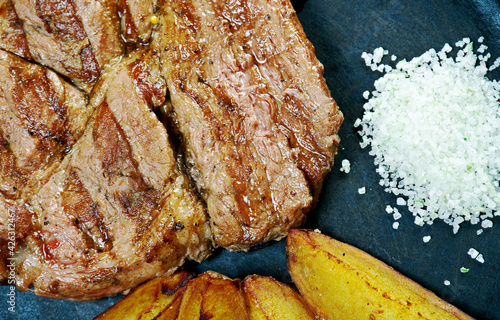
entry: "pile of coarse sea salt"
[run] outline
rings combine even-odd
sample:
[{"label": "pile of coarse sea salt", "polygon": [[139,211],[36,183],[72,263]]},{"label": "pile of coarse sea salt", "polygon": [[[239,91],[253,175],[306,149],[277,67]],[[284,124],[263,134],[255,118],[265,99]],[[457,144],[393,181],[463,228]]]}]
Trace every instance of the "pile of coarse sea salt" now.
[{"label": "pile of coarse sea salt", "polygon": [[[380,184],[388,191],[400,197],[397,201],[407,205],[417,225],[431,224],[438,218],[453,226],[453,233],[457,232],[462,222],[467,221],[480,227],[478,234],[493,225],[492,217],[499,215],[500,197],[500,83],[487,79],[485,74],[500,66],[500,58],[488,65],[491,54],[485,54],[486,48],[482,37],[477,41],[482,45],[474,52],[473,43],[467,38],[455,43],[458,51],[454,59],[448,55],[454,50],[448,43],[439,51],[432,49],[409,61],[401,60],[393,67],[382,63],[382,59],[389,53],[382,48],[376,48],[373,54],[363,53],[362,57],[369,68],[385,74],[375,82],[375,89],[371,94],[367,91],[363,94],[366,100],[364,116],[355,122],[355,127],[361,127],[362,147],[371,146],[370,155],[375,157],[374,161],[381,178]],[[392,55],[391,60],[396,61],[396,57]]]}]

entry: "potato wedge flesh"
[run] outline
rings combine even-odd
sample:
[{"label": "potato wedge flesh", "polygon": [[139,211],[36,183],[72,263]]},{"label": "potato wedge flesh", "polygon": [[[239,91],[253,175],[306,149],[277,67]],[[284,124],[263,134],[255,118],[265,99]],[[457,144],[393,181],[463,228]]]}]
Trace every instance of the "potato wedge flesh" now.
[{"label": "potato wedge flesh", "polygon": [[356,248],[310,230],[301,230],[295,229],[290,231],[287,241],[287,255],[289,270],[295,283],[306,301],[320,318],[329,319],[402,319],[406,320],[417,319],[473,319],[456,308],[375,258]]}]

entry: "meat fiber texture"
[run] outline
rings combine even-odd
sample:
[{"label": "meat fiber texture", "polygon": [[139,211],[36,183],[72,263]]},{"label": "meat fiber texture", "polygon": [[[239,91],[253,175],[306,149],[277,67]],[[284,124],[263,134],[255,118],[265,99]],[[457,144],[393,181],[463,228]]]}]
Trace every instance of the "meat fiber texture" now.
[{"label": "meat fiber texture", "polygon": [[230,5],[208,1],[168,1],[162,7],[160,32],[153,42],[153,47],[161,47],[163,54],[163,73],[167,82],[172,104],[172,123],[182,135],[188,169],[206,203],[216,244],[234,249],[246,249],[253,244],[283,237],[291,227],[299,225],[319,192],[324,175],[330,170],[339,141],[337,132],[343,117],[330,95],[322,75],[322,66],[315,57],[313,47],[306,38],[289,1],[261,0],[234,2]]},{"label": "meat fiber texture", "polygon": [[[37,295],[78,300],[94,299],[128,290],[151,278],[171,274],[187,259],[201,261],[211,253],[213,246],[223,246],[232,250],[245,250],[256,244],[282,238],[290,228],[301,224],[317,198],[324,178],[331,167],[339,142],[337,133],[343,118],[323,79],[323,71],[289,1],[255,0],[224,4],[208,1],[127,1],[115,2],[86,0],[36,1],[17,0],[0,4],[0,137],[0,258],[4,261],[9,256],[8,245],[9,218],[14,217],[16,228],[17,287],[23,291],[32,286]],[[5,264],[0,264],[0,280],[6,277]]]},{"label": "meat fiber texture", "polygon": [[97,81],[101,72],[116,59],[140,45],[144,45],[150,40],[152,29],[150,18],[156,5],[156,1],[124,0],[120,1],[104,0],[41,0],[37,1],[25,0],[13,0],[0,2],[0,48],[33,60],[54,70],[66,77],[86,92],[90,92],[93,86]]},{"label": "meat fiber texture", "polygon": [[[20,197],[4,200],[13,202],[25,210],[18,214],[17,231],[19,244],[16,259],[18,289],[25,290],[32,284],[36,293],[44,296],[83,300],[115,294],[133,287],[150,278],[172,273],[187,257],[201,262],[211,251],[210,232],[204,206],[196,196],[184,174],[178,170],[165,127],[159,122],[152,110],[155,103],[161,103],[165,96],[165,83],[152,75],[159,59],[150,56],[139,59],[136,53],[114,67],[110,73],[103,74],[98,85],[99,94],[94,95],[86,107],[94,110],[90,119],[80,119],[85,125],[85,130],[64,157],[57,157],[44,172],[45,182],[20,191]],[[16,134],[4,133],[9,142],[9,152]],[[45,149],[35,148],[31,157],[42,156]],[[24,62],[20,67],[46,69]],[[11,108],[22,108],[18,102],[6,105]],[[39,112],[53,111],[57,106],[52,105]],[[20,156],[12,155],[14,163],[19,163]],[[13,168],[12,176],[23,168]]]}]

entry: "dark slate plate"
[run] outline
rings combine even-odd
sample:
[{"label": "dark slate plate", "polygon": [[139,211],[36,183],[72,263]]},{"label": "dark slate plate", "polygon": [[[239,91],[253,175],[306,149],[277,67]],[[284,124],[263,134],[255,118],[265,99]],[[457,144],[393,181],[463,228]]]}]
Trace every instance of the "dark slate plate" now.
[{"label": "dark slate plate", "polygon": [[[325,78],[346,119],[340,132],[342,141],[335,165],[325,182],[318,206],[309,216],[305,227],[318,228],[324,233],[363,249],[478,319],[500,320],[500,226],[488,229],[480,236],[476,235],[477,226],[464,225],[455,236],[450,226],[438,222],[431,226],[419,227],[414,225],[412,217],[405,208],[400,208],[404,216],[398,230],[392,229],[393,218],[384,212],[386,205],[396,206],[396,197],[383,191],[368,150],[359,148],[359,137],[353,129],[353,122],[363,114],[363,91],[373,89],[373,82],[380,75],[369,70],[360,58],[361,53],[382,46],[400,58],[412,59],[430,48],[441,49],[446,42],[453,44],[464,37],[469,37],[474,41],[483,35],[493,57],[500,57],[500,2],[496,0],[311,0],[294,2],[306,33],[315,46],[318,58],[325,65]],[[256,248],[246,253],[235,253],[219,250],[209,259],[201,264],[189,264],[185,268],[198,272],[215,270],[232,277],[242,278],[253,273],[272,276],[287,283],[291,282],[286,266],[284,241]],[[31,292],[16,294],[16,314],[7,311],[8,287],[1,287],[0,292],[0,319],[91,319],[117,301],[119,297],[107,298],[91,302],[72,302],[35,297]],[[466,253],[472,246],[484,255],[486,262],[481,264],[471,259]],[[349,174],[339,172],[341,159],[349,159],[353,168]],[[425,244],[421,238],[431,234],[432,240]],[[493,72],[490,77],[500,80],[500,72]],[[359,187],[366,187],[366,194],[358,195]],[[471,268],[468,273],[460,273],[461,267]],[[444,285],[445,280],[451,281],[449,286]]]}]

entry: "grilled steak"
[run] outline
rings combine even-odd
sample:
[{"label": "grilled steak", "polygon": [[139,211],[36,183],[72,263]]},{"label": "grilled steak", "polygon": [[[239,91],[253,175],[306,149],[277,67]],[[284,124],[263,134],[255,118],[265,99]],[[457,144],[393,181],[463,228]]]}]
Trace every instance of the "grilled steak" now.
[{"label": "grilled steak", "polygon": [[139,59],[132,57],[101,78],[100,93],[90,102],[97,107],[84,134],[45,184],[28,203],[33,214],[31,232],[22,242],[17,258],[18,268],[18,287],[25,291],[32,284],[37,295],[83,300],[116,294],[153,277],[170,274],[188,257],[201,262],[210,252],[210,231],[203,205],[189,186],[189,182],[179,170],[165,129],[152,111],[152,105],[162,102],[165,96],[165,85],[152,69],[160,61],[154,57]]},{"label": "grilled steak", "polygon": [[38,62],[55,70],[70,79],[88,93],[97,80],[100,73],[111,60],[124,54],[127,48],[132,49],[149,41],[152,29],[151,18],[155,5],[155,1],[122,0],[118,1],[108,0],[103,1],[93,0],[13,0],[0,3],[0,21],[5,27],[0,29],[0,48],[7,50],[26,58],[31,58]]},{"label": "grilled steak", "polygon": [[118,0],[121,19],[121,24],[122,36],[130,50],[139,45],[144,45],[148,43],[151,37],[152,29],[151,16],[152,18],[157,0],[143,1],[145,0]]},{"label": "grilled steak", "polygon": [[[71,79],[88,91],[99,75],[100,69],[108,56],[118,56],[122,52],[119,44],[118,31],[108,27],[102,29],[102,39],[107,41],[103,46],[94,38],[91,45],[90,38],[91,34],[87,32],[84,18],[92,18],[92,9],[98,9],[94,17],[100,19],[95,21],[109,21],[105,23],[95,23],[95,26],[112,24],[112,19],[106,19],[106,11],[91,5],[85,6],[85,15],[80,10],[84,10],[71,0],[51,1],[14,0],[15,9],[26,36],[29,50],[34,60],[48,66]],[[96,47],[105,48],[107,52],[99,56]]]},{"label": "grilled steak", "polygon": [[167,81],[172,105],[171,122],[182,135],[185,151],[191,174],[207,205],[216,244],[235,249],[244,249],[253,244],[284,236],[290,227],[300,224],[320,189],[323,178],[330,169],[339,140],[336,134],[343,117],[330,95],[322,76],[322,65],[315,59],[313,47],[306,38],[289,1],[268,0],[234,1],[227,3],[197,0],[164,2],[161,9],[164,18],[159,36],[154,44],[163,51],[163,72]]},{"label": "grilled steak", "polygon": [[28,196],[38,189],[35,185],[45,182],[43,178],[47,169],[60,161],[82,135],[92,111],[87,105],[87,99],[81,91],[68,84],[53,72],[35,64],[30,63],[12,54],[0,50],[0,190],[6,198],[17,199],[24,193]]},{"label": "grilled steak", "polygon": [[11,257],[7,239],[10,231],[14,231],[9,226],[11,218],[15,225],[16,237],[19,241],[29,232],[31,215],[30,211],[26,208],[24,199],[30,199],[48,179],[52,171],[82,135],[92,111],[87,105],[87,99],[83,93],[67,83],[53,72],[42,67],[28,62],[12,54],[0,50],[0,241],[2,245],[0,249],[0,279],[5,277],[5,268],[1,267],[7,257]]},{"label": "grilled steak", "polygon": [[29,51],[26,37],[22,28],[13,4],[12,1],[2,1],[0,4],[0,48],[25,58],[31,58]]},{"label": "grilled steak", "polygon": [[[15,220],[16,280],[20,291],[32,286],[36,294],[48,297],[87,300],[119,293],[153,277],[169,275],[187,259],[201,261],[209,255],[213,245],[244,251],[254,244],[283,237],[291,227],[299,225],[316,200],[324,177],[331,167],[339,142],[337,133],[343,118],[322,77],[323,72],[288,0],[246,0],[225,2],[193,0],[149,1],[127,0],[13,0],[0,3],[0,216],[0,282],[7,277],[6,260],[11,254],[9,220]],[[160,23],[154,27],[150,19],[155,11]],[[58,73],[73,82],[68,84]]]}]

